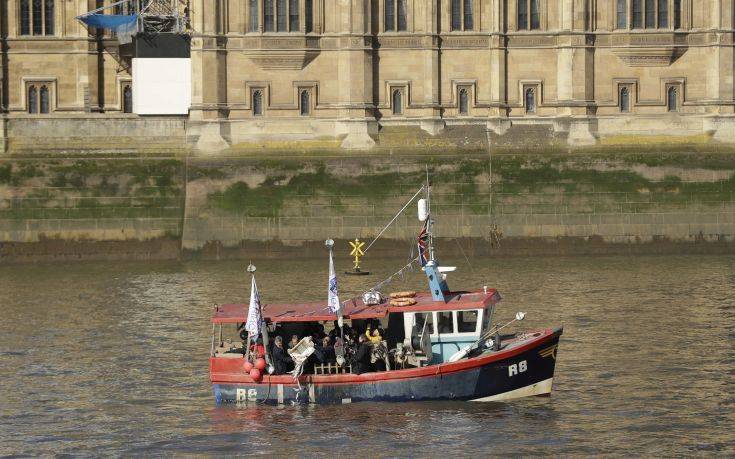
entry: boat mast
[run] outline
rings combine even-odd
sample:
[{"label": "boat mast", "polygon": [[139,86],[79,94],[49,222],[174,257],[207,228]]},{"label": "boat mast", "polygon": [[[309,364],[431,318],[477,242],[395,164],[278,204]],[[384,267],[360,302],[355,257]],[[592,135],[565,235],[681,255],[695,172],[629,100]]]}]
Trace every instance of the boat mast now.
[{"label": "boat mast", "polygon": [[425,187],[426,191],[426,196],[428,212],[427,230],[428,238],[429,260],[434,262],[435,258],[434,254],[433,237],[433,225],[431,209],[431,185],[429,177],[428,165],[426,165],[426,183]]}]

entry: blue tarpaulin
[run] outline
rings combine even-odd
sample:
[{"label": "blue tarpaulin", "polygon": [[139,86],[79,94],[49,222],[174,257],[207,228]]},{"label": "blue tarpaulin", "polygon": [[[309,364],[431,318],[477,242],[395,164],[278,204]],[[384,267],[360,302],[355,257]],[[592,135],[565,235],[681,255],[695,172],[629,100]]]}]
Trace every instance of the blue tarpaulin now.
[{"label": "blue tarpaulin", "polygon": [[139,15],[114,15],[93,14],[81,17],[79,19],[89,26],[97,27],[115,30],[122,26],[126,26],[136,21]]},{"label": "blue tarpaulin", "polygon": [[129,42],[136,28],[138,16],[137,14],[129,15],[115,15],[91,14],[78,18],[88,26],[109,29],[115,31],[121,43]]}]

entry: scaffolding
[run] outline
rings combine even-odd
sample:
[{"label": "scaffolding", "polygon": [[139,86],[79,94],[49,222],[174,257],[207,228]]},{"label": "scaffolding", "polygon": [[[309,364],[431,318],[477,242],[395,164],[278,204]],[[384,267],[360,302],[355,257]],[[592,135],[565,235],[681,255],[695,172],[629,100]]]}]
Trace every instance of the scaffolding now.
[{"label": "scaffolding", "polygon": [[90,11],[76,18],[89,26],[112,30],[121,44],[130,43],[133,36],[138,34],[153,35],[164,33],[188,34],[190,25],[189,16],[189,0],[121,0]]}]

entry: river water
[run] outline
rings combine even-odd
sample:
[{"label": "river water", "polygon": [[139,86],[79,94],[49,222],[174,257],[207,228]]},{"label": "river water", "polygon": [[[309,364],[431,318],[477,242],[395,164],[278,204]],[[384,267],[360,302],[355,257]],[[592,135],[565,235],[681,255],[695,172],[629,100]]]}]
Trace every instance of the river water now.
[{"label": "river water", "polygon": [[[1,266],[0,276],[0,454],[23,455],[67,454],[80,455],[274,454],[287,455],[478,457],[503,454],[606,455],[734,455],[735,449],[735,256],[524,258],[456,261],[459,268],[449,279],[455,289],[495,286],[505,296],[496,319],[509,320],[519,309],[528,313],[524,328],[564,325],[552,397],[483,404],[462,402],[388,404],[374,403],[327,407],[215,407],[208,377],[211,308],[215,302],[246,301],[248,283],[243,262],[93,263]],[[326,290],[326,261],[258,261],[258,282],[264,302],[322,298]],[[404,259],[366,261],[374,276],[340,278],[342,292],[356,292],[402,266]],[[423,279],[417,271],[391,286],[397,289],[423,287]]]}]

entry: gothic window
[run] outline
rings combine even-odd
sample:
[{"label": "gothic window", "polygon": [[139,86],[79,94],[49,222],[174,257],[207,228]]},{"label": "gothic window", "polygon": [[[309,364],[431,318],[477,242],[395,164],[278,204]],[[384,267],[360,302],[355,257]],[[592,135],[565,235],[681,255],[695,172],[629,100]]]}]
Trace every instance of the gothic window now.
[{"label": "gothic window", "polygon": [[257,32],[259,29],[259,16],[260,18],[259,9],[259,0],[249,0],[248,15],[249,13],[248,30],[250,32]]},{"label": "gothic window", "polygon": [[674,112],[678,111],[678,105],[677,88],[673,86],[670,86],[667,91],[667,112]]},{"label": "gothic window", "polygon": [[668,28],[668,0],[658,0],[658,13],[657,11],[658,17],[657,24],[658,28]]},{"label": "gothic window", "polygon": [[263,116],[263,94],[262,90],[255,90],[252,94],[252,110],[254,116]]},{"label": "gothic window", "polygon": [[468,115],[469,96],[469,92],[467,88],[461,88],[459,92],[459,115]]},{"label": "gothic window", "polygon": [[646,28],[655,28],[655,6],[656,0],[645,0],[645,22]]},{"label": "gothic window", "polygon": [[407,16],[406,18],[407,11],[406,0],[384,0],[385,16],[385,31],[407,31]]},{"label": "gothic window", "polygon": [[123,97],[122,99],[123,103],[122,105],[123,113],[133,113],[132,86],[129,84],[125,84],[123,88],[123,94],[122,92]]},{"label": "gothic window", "polygon": [[534,88],[525,88],[525,109],[526,113],[536,113],[536,97]]},{"label": "gothic window", "polygon": [[274,25],[275,15],[275,9],[274,0],[264,0],[264,32],[273,32],[275,29]]},{"label": "gothic window", "polygon": [[401,115],[403,112],[403,102],[402,91],[399,89],[394,89],[392,92],[392,111],[393,115]]},{"label": "gothic window", "polygon": [[289,0],[289,27],[290,31],[299,31],[299,0]]},{"label": "gothic window", "polygon": [[39,102],[40,107],[39,112],[43,114],[48,114],[50,110],[49,90],[47,86],[43,85],[40,89],[39,94],[40,104]]},{"label": "gothic window", "polygon": [[619,91],[619,106],[620,112],[627,113],[630,111],[630,92],[628,86],[622,86]]},{"label": "gothic window", "polygon": [[616,5],[617,3],[616,14],[616,28],[621,29],[627,29],[627,0],[617,0]]},{"label": "gothic window", "polygon": [[451,31],[470,31],[474,29],[474,17],[473,0],[451,0],[451,16],[450,25]]},{"label": "gothic window", "polygon": [[[680,0],[616,0],[616,29],[627,29],[630,22],[631,29],[653,29],[657,28],[661,29],[665,29],[669,28],[669,10],[673,8],[673,16],[674,28],[678,28],[680,21],[680,8],[681,4]],[[630,18],[628,15],[628,10],[630,10]]]},{"label": "gothic window", "polygon": [[304,116],[308,116],[310,113],[310,94],[308,90],[302,90],[300,93],[300,115]]},{"label": "gothic window", "polygon": [[463,24],[464,30],[472,30],[474,26],[473,11],[473,7],[472,0],[464,0],[463,5]]},{"label": "gothic window", "polygon": [[55,23],[55,0],[20,0],[20,31],[21,35],[53,35]]},{"label": "gothic window", "polygon": [[313,32],[313,0],[305,0],[305,22],[306,32],[309,33]]},{"label": "gothic window", "polygon": [[[263,25],[262,27],[264,32],[298,32],[300,28],[300,0],[262,0],[263,4]],[[258,26],[257,22],[260,18],[258,14],[258,0],[253,3],[251,1],[249,8],[250,19],[248,29],[253,32],[258,30]],[[311,15],[311,0],[307,4],[307,28],[310,29]]]},{"label": "gothic window", "polygon": [[540,28],[539,0],[517,0],[517,18],[518,30],[536,30]]},{"label": "gothic window", "polygon": [[38,102],[37,89],[35,85],[31,85],[28,89],[28,113],[33,114],[38,113]]},{"label": "gothic window", "polygon": [[633,14],[632,27],[635,28],[643,28],[643,15],[642,4],[643,0],[632,0],[632,16]]},{"label": "gothic window", "polygon": [[277,32],[288,32],[287,25],[287,0],[277,0]]}]

